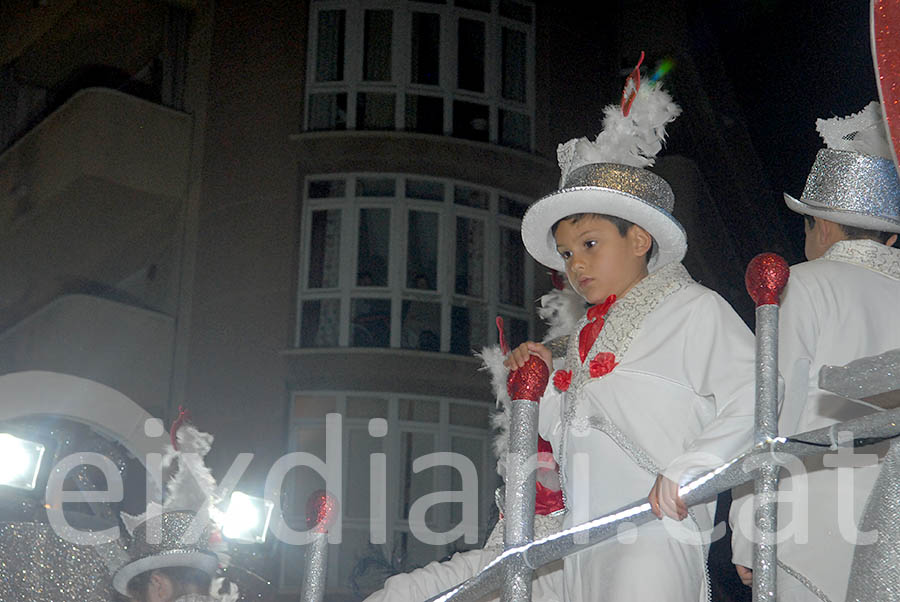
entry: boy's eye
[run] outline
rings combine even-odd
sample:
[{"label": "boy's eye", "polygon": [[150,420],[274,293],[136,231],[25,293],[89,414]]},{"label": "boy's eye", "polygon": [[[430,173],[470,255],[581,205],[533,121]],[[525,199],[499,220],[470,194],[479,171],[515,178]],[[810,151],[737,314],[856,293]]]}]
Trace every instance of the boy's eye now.
[{"label": "boy's eye", "polygon": [[573,254],[569,251],[562,251],[561,253],[560,251],[560,255],[564,260],[568,260],[572,255]]},{"label": "boy's eye", "polygon": [[585,248],[591,248],[595,246],[597,241],[593,240],[586,240],[584,243]]}]

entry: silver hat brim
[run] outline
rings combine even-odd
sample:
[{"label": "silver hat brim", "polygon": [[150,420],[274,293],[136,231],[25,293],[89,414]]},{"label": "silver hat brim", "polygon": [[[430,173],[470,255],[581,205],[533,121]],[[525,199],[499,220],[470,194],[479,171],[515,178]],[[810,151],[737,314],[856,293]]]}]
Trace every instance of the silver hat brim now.
[{"label": "silver hat brim", "polygon": [[802,201],[787,193],[783,193],[785,202],[789,209],[798,213],[824,219],[847,226],[885,232],[900,233],[900,222],[887,218],[879,217]]},{"label": "silver hat brim", "polygon": [[525,247],[531,256],[541,264],[561,272],[565,272],[565,265],[556,248],[556,242],[551,230],[552,225],[570,215],[581,213],[605,214],[625,219],[642,227],[652,236],[657,246],[657,251],[651,258],[647,269],[652,272],[665,265],[682,260],[687,250],[687,241],[684,229],[674,217],[664,210],[636,196],[614,189],[595,186],[581,186],[561,189],[538,200],[529,208],[522,220],[522,236]]},{"label": "silver hat brim", "polygon": [[193,551],[191,552],[175,552],[150,556],[138,559],[122,567],[115,575],[113,579],[113,586],[120,594],[128,596],[127,586],[130,580],[139,574],[156,569],[172,567],[185,567],[198,569],[210,575],[214,575],[218,566],[218,559],[211,553]]}]

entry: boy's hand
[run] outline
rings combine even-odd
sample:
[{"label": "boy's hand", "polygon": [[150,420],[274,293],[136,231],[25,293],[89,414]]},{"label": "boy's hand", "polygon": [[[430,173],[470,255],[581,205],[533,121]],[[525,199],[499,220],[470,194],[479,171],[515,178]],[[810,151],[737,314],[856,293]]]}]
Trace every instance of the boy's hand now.
[{"label": "boy's hand", "polygon": [[651,509],[653,513],[657,518],[662,519],[664,515],[676,520],[680,521],[687,517],[687,506],[678,494],[678,484],[660,474],[657,478],[655,483],[649,494],[648,499],[651,505]]},{"label": "boy's hand", "polygon": [[504,362],[504,364],[510,371],[514,371],[524,366],[532,355],[538,355],[547,365],[552,373],[552,354],[548,348],[542,344],[529,341],[520,345],[511,351]]},{"label": "boy's hand", "polygon": [[736,565],[735,566],[739,577],[742,583],[747,586],[752,586],[753,576],[753,571],[749,568],[742,565]]}]

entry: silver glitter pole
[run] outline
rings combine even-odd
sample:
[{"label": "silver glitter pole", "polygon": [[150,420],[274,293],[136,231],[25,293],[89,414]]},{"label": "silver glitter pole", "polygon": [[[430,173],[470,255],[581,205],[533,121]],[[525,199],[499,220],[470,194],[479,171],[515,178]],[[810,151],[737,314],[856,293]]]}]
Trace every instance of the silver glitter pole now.
[{"label": "silver glitter pole", "polygon": [[312,540],[309,544],[306,557],[306,566],[300,592],[300,602],[323,602],[325,589],[327,573],[327,532],[318,530],[312,534]]},{"label": "silver glitter pole", "polygon": [[[754,554],[753,593],[753,602],[776,601],[776,584],[777,550],[775,539],[777,528],[777,511],[776,500],[780,467],[773,462],[768,462],[760,468],[760,473],[754,484],[754,507],[758,538]],[[777,346],[779,306],[770,304],[756,307],[756,354],[757,358],[756,377],[755,442],[759,444],[774,440],[777,435],[777,387],[778,361]]]},{"label": "silver glitter pole", "polygon": [[[789,277],[789,267],[784,259],[774,253],[765,253],[755,256],[748,265],[745,276],[747,291],[756,304],[756,393],[754,442],[758,445],[772,442],[778,434],[777,395],[778,357],[777,353],[779,297]],[[780,467],[772,460],[761,465],[755,484],[754,508],[757,531],[757,541],[754,555],[753,602],[774,602],[776,598],[776,584],[777,550],[775,540],[777,529],[777,511],[776,500]]]},{"label": "silver glitter pole", "polygon": [[[718,494],[757,477],[759,468],[767,462],[820,454],[841,447],[853,447],[857,440],[835,440],[835,433],[850,430],[858,440],[892,437],[900,434],[900,409],[876,413],[835,425],[786,438],[780,437],[756,445],[749,451],[681,487],[679,493],[688,506],[711,501]],[[453,589],[433,598],[432,601],[474,602],[502,587],[506,566],[521,563],[533,569],[582,550],[615,536],[623,528],[630,525],[636,526],[656,519],[644,498],[614,512],[524,545],[507,549],[475,576]]]},{"label": "silver glitter pole", "polygon": [[[509,450],[507,455],[506,502],[504,541],[505,550],[529,543],[533,540],[534,530],[534,522],[536,467],[538,402],[526,399],[519,399],[511,401],[511,410],[509,440]],[[507,567],[505,580],[501,598],[502,602],[526,602],[531,599],[532,569],[520,563],[512,563]]]}]

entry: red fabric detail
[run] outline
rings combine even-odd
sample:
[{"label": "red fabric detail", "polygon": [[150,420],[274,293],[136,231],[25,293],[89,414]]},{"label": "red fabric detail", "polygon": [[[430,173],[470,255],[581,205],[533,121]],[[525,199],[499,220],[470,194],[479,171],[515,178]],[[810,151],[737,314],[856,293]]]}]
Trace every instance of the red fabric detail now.
[{"label": "red fabric detail", "polygon": [[538,453],[553,453],[552,447],[550,443],[539,436],[538,439],[538,443],[537,447]]},{"label": "red fabric detail", "polygon": [[559,391],[564,392],[569,388],[571,382],[572,376],[572,371],[559,370],[555,372],[553,379],[553,384]]},{"label": "red fabric detail", "polygon": [[505,355],[509,355],[510,349],[508,343],[505,337],[504,328],[504,321],[502,317],[498,315],[495,321],[498,330],[499,342],[501,352]]},{"label": "red fabric detail", "polygon": [[641,84],[640,75],[640,67],[645,57],[644,51],[642,51],[638,63],[626,79],[623,89],[620,105],[623,116],[628,117],[632,104],[639,90]]},{"label": "red fabric detail", "polygon": [[544,515],[548,515],[565,507],[563,501],[562,490],[552,490],[543,486],[540,482],[536,482],[535,514]]},{"label": "red fabric detail", "polygon": [[177,432],[184,423],[190,419],[190,412],[182,406],[179,406],[179,414],[175,421],[172,424],[170,428],[170,438],[173,449],[177,451],[178,450],[177,439]]},{"label": "red fabric detail", "polygon": [[564,290],[566,282],[564,277],[561,273],[556,270],[551,270],[550,273],[551,282],[553,286],[556,290]]},{"label": "red fabric detail", "polygon": [[612,353],[606,352],[602,352],[597,354],[594,359],[592,359],[589,365],[590,375],[593,379],[607,374],[613,370],[618,364],[615,360],[615,355]]},{"label": "red fabric detail", "polygon": [[583,362],[603,327],[605,322],[603,318],[607,313],[616,300],[616,295],[610,295],[602,304],[591,307],[587,312],[588,322],[582,329],[579,334],[579,351],[580,361]]}]

